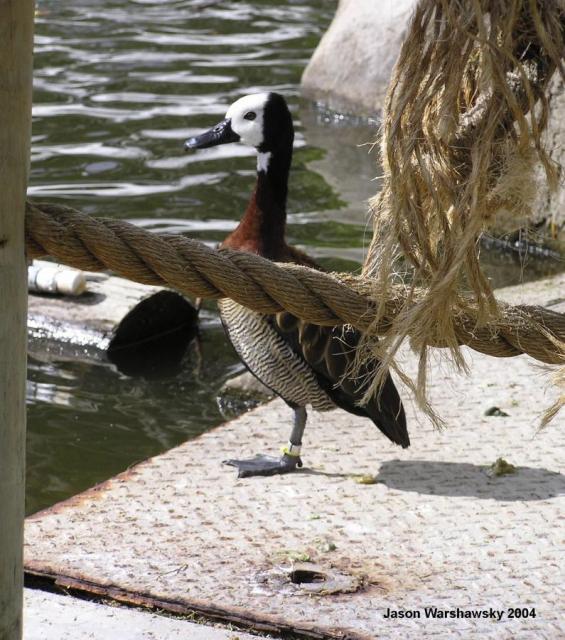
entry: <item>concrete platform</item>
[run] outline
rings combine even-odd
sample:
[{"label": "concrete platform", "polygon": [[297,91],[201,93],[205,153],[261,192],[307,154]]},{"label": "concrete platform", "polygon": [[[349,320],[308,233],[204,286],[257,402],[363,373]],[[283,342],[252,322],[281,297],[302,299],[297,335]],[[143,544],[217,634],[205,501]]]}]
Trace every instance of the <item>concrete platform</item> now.
[{"label": "concrete platform", "polygon": [[242,632],[204,626],[185,620],[171,618],[134,609],[99,604],[61,595],[57,595],[36,590],[26,589],[24,604],[24,640],[184,640],[188,638],[192,640],[256,640],[257,637]]},{"label": "concrete platform", "polygon": [[[26,571],[105,597],[181,612],[193,611],[267,631],[300,633],[310,638],[438,638],[555,639],[565,637],[563,537],[565,417],[560,416],[543,432],[538,432],[540,414],[555,394],[542,367],[527,358],[495,359],[469,352],[471,377],[456,376],[442,363],[432,363],[431,400],[450,426],[440,434],[431,428],[407,399],[406,405],[413,446],[405,452],[386,441],[369,421],[338,411],[325,414],[311,413],[306,432],[303,470],[291,476],[237,480],[233,469],[221,464],[227,458],[275,451],[287,439],[291,416],[287,406],[277,400],[138,466],[84,493],[26,520]],[[506,297],[549,302],[559,311],[564,303],[556,300],[562,278],[521,291],[505,291]],[[490,467],[500,456],[517,468],[510,475],[491,475]],[[453,618],[426,617],[425,607],[437,608]],[[526,617],[509,618],[509,610],[518,607]],[[386,618],[387,612],[411,612],[403,618]],[[484,415],[494,406],[509,415]]]}]

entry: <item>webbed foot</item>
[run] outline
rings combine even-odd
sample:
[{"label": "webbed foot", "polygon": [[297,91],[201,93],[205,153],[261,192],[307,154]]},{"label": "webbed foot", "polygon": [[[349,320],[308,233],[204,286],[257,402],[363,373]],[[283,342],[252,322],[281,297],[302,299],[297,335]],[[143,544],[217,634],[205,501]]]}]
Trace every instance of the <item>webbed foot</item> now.
[{"label": "webbed foot", "polygon": [[280,457],[269,456],[261,454],[257,454],[254,458],[243,460],[227,460],[223,463],[238,468],[238,478],[243,478],[257,476],[270,476],[280,474],[290,473],[298,467],[302,467],[302,462],[299,456],[291,456],[284,454]]}]

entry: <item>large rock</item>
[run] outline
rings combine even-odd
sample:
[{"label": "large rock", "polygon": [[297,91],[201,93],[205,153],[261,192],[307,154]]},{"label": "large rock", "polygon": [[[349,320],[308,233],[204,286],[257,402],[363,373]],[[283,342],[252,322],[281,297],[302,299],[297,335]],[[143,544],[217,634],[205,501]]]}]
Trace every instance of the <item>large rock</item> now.
[{"label": "large rock", "polygon": [[358,114],[371,115],[379,111],[382,107],[387,86],[412,11],[416,4],[416,0],[397,0],[393,2],[381,2],[374,0],[340,0],[334,20],[319,44],[303,74],[302,83],[306,95],[323,101],[335,110],[348,110]]},{"label": "large rock", "polygon": [[541,180],[536,203],[536,211],[534,212],[535,222],[552,222],[563,232],[559,235],[565,235],[565,186],[565,85],[564,80],[556,76],[553,80],[550,87],[550,115],[545,140],[552,159],[561,167],[559,185],[556,191],[550,191],[546,182]]}]

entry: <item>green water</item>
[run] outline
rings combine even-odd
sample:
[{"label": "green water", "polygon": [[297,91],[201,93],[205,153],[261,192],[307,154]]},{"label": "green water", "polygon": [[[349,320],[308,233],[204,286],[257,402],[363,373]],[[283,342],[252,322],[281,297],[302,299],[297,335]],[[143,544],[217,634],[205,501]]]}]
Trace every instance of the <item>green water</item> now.
[{"label": "green water", "polygon": [[[269,89],[284,93],[290,104],[298,128],[290,188],[288,237],[330,269],[358,269],[370,239],[363,201],[376,191],[377,162],[365,144],[375,138],[376,124],[337,116],[300,98],[299,83],[302,70],[333,14],[337,2],[326,0],[227,2],[208,0],[74,0],[70,1],[39,0],[36,31],[33,139],[30,195],[36,199],[67,203],[91,214],[126,219],[149,229],[181,233],[214,245],[233,229],[249,197],[255,166],[252,151],[240,145],[228,145],[188,155],[183,153],[183,140],[220,120],[231,102],[244,94]],[[215,398],[224,381],[242,368],[224,339],[213,305],[208,305],[202,330],[202,362],[191,348],[185,358],[183,372],[176,377],[149,381],[123,376],[110,367],[30,358],[28,389],[28,512],[36,511],[107,478],[133,464],[211,428],[223,420]],[[522,272],[510,256],[492,256],[490,272],[497,282],[517,283]]]}]

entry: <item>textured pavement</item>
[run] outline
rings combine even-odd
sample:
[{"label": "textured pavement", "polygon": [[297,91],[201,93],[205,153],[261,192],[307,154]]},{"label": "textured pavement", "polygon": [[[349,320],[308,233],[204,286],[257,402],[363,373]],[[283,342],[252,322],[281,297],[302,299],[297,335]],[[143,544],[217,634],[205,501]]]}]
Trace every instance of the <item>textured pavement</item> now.
[{"label": "textured pavement", "polygon": [[186,620],[169,618],[138,610],[103,605],[66,596],[26,589],[24,601],[24,640],[213,640],[253,640],[255,636],[234,631],[203,626]]},{"label": "textured pavement", "polygon": [[[565,637],[563,554],[565,416],[560,415],[543,432],[538,432],[540,413],[552,403],[555,392],[543,367],[525,357],[498,360],[467,351],[472,372],[469,377],[455,375],[446,365],[431,361],[430,397],[449,428],[435,432],[405,395],[412,445],[407,451],[393,446],[368,421],[340,411],[310,415],[304,443],[304,470],[291,476],[237,480],[234,469],[220,464],[226,458],[276,451],[287,440],[292,412],[278,400],[135,467],[96,488],[27,519],[25,564],[30,572],[57,577],[61,584],[71,584],[127,600],[157,602],[164,608],[206,612],[266,629],[297,630],[318,637],[387,638],[436,638],[557,639]],[[502,610],[502,618],[425,618],[425,606],[458,613]],[[490,465],[500,456],[516,467],[515,473],[498,477],[489,474]],[[539,284],[531,291],[541,299],[556,298],[556,288]],[[419,612],[421,617],[386,619],[387,610]],[[527,609],[528,618],[509,619],[509,608]],[[357,483],[356,476],[375,477],[374,484]],[[508,416],[484,414],[495,406]]]}]

